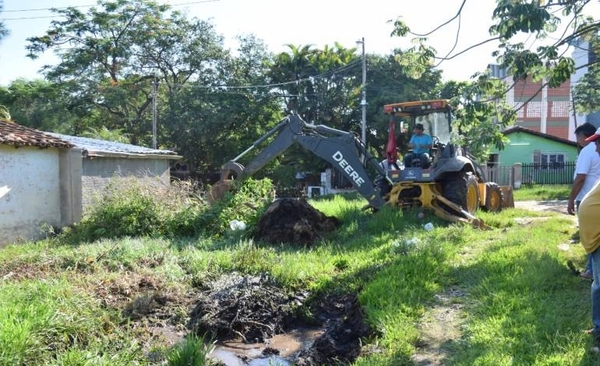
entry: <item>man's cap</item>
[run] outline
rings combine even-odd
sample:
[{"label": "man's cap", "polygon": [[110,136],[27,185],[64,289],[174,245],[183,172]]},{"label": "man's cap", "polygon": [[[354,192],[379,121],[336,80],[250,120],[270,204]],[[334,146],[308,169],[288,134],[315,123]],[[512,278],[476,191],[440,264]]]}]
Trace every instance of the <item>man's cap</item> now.
[{"label": "man's cap", "polygon": [[423,124],[419,123],[416,123],[414,127],[415,129],[424,130],[424,128]]},{"label": "man's cap", "polygon": [[591,142],[596,141],[599,137],[600,139],[600,128],[598,128],[595,133],[595,134],[585,139],[586,142]]}]

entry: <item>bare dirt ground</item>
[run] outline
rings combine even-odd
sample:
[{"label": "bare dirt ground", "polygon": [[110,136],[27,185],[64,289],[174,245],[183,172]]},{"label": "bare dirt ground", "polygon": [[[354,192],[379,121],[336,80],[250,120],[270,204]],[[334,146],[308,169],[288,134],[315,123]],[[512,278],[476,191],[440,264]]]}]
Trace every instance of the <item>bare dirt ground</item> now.
[{"label": "bare dirt ground", "polygon": [[563,213],[567,216],[567,206],[568,202],[565,200],[549,200],[547,201],[519,201],[515,202],[515,208],[526,209],[534,211],[545,211],[552,212]]},{"label": "bare dirt ground", "polygon": [[457,288],[451,288],[443,293],[435,296],[435,300],[427,314],[424,317],[420,325],[421,332],[418,343],[416,345],[417,350],[412,357],[413,362],[418,366],[441,366],[445,364],[446,356],[445,345],[459,340],[461,336],[460,328],[465,316],[462,310],[463,306],[458,299],[468,294]]}]

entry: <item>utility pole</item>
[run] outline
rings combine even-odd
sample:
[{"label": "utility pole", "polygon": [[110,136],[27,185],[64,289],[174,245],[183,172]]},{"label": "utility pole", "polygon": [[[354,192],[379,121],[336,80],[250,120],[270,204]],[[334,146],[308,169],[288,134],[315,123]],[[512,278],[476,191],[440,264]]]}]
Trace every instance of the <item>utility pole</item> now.
[{"label": "utility pole", "polygon": [[362,123],[361,125],[362,129],[362,133],[361,137],[363,142],[365,146],[367,145],[366,140],[366,110],[367,106],[366,95],[366,62],[365,45],[365,41],[363,36],[361,40],[356,41],[357,45],[360,44],[362,47],[362,90],[361,96],[362,118]]},{"label": "utility pole", "polygon": [[158,81],[155,72],[153,81],[152,104],[152,113],[153,111],[152,120],[152,145],[154,149],[157,149],[157,99]]}]

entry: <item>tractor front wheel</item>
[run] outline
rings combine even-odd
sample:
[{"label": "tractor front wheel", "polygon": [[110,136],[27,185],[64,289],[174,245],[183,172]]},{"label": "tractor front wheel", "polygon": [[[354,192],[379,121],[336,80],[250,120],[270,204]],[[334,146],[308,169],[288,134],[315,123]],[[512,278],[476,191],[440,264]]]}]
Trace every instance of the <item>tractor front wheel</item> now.
[{"label": "tractor front wheel", "polygon": [[479,195],[477,178],[470,172],[459,172],[461,173],[447,177],[442,184],[442,195],[450,201],[460,206],[471,215],[474,215],[479,207]]}]

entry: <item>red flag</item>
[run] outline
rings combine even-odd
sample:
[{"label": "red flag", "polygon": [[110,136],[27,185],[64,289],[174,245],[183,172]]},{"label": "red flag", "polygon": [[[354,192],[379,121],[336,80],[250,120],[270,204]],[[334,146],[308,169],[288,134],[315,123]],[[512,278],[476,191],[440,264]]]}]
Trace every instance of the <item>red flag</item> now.
[{"label": "red flag", "polygon": [[395,135],[395,131],[394,122],[391,118],[389,124],[389,135],[386,150],[386,158],[389,164],[395,164],[398,158],[396,140]]}]

